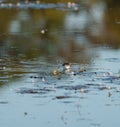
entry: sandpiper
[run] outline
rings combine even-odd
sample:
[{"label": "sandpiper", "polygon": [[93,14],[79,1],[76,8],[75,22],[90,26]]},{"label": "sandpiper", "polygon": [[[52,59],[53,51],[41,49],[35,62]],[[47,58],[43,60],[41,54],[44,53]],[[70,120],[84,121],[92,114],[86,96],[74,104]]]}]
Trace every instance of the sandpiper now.
[{"label": "sandpiper", "polygon": [[62,64],[63,68],[63,71],[65,71],[69,72],[70,70],[71,64],[69,63],[64,63]]}]

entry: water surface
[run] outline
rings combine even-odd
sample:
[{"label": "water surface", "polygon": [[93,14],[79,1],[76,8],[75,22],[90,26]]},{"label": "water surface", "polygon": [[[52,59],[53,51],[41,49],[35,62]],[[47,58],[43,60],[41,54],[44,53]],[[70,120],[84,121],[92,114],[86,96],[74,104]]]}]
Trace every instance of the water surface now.
[{"label": "water surface", "polygon": [[[119,1],[114,2],[110,1],[97,1],[93,2],[83,1],[56,1],[52,2],[44,1],[21,1],[16,2],[4,0],[0,2],[0,115],[0,126],[5,127],[11,126],[12,127],[20,126],[24,127],[29,126],[29,127],[38,126],[56,127],[66,126],[71,127],[75,126],[90,127],[105,127],[107,126],[112,127],[116,125],[120,125],[119,118],[120,117],[119,113],[120,103],[119,99],[120,87],[120,39],[119,35],[120,31],[119,6]],[[61,73],[62,69],[62,64],[65,62],[71,62],[70,73]],[[57,75],[53,72],[60,71]]]}]

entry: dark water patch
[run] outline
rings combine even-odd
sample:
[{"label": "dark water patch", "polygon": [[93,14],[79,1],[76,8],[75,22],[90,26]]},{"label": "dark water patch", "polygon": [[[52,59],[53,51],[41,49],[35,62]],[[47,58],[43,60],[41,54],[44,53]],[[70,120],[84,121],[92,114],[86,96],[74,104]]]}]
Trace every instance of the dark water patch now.
[{"label": "dark water patch", "polygon": [[101,85],[98,83],[86,83],[88,84],[84,84],[90,87],[97,87]]},{"label": "dark water patch", "polygon": [[105,83],[116,84],[117,85],[118,84],[119,86],[120,82],[120,76],[108,76],[110,77],[105,77],[101,78],[101,82],[102,81]]},{"label": "dark water patch", "polygon": [[70,90],[79,90],[83,88],[84,89],[90,88],[88,86],[82,85],[76,85],[74,86],[68,85],[66,86],[56,86],[57,89],[61,89]]},{"label": "dark water patch", "polygon": [[66,104],[70,104],[75,102],[76,101],[74,100],[79,98],[79,96],[73,96],[69,95],[71,96],[67,95],[61,95],[54,97],[53,100],[57,100],[56,99],[61,101],[59,102]]},{"label": "dark water patch", "polygon": [[71,96],[56,96],[56,99],[64,99],[71,98]]},{"label": "dark water patch", "polygon": [[97,90],[102,91],[107,91],[108,92],[108,96],[111,96],[112,95],[111,92],[118,92],[119,94],[120,90],[119,86],[114,86],[115,84],[114,85],[112,84],[103,83],[101,84],[97,83],[99,84],[95,83],[91,83],[89,84],[84,84],[89,86],[88,91],[94,91],[92,90],[99,91]]},{"label": "dark water patch", "polygon": [[60,95],[55,97],[57,99],[63,99],[72,98],[76,99],[74,98],[81,98],[78,96],[74,96],[64,95]]},{"label": "dark water patch", "polygon": [[109,93],[109,91],[113,91],[114,89],[115,92],[119,92],[120,90],[120,88],[116,86],[105,84],[93,84],[92,83],[91,88],[96,89],[100,91],[107,90]]},{"label": "dark water patch", "polygon": [[112,105],[108,103],[109,104],[105,104],[105,106],[109,106],[108,107]]},{"label": "dark water patch", "polygon": [[55,91],[55,90],[51,88],[47,88],[45,87],[43,88],[20,88],[16,90],[17,93],[24,94],[46,94],[46,93]]},{"label": "dark water patch", "polygon": [[29,114],[26,112],[24,112],[24,115],[27,116]]},{"label": "dark water patch", "polygon": [[33,79],[38,79],[45,80],[47,78],[43,75],[46,75],[46,73],[42,73],[40,77],[40,75],[31,75],[30,78]]},{"label": "dark water patch", "polygon": [[26,94],[38,94],[39,93],[44,94],[45,92],[37,90],[39,89],[34,89],[30,88],[32,89],[24,88],[22,88],[16,91],[17,93]]},{"label": "dark water patch", "polygon": [[105,85],[107,86],[103,85],[100,85],[98,88],[98,90],[108,90],[112,89],[112,87]]},{"label": "dark water patch", "polygon": [[[98,82],[109,83],[114,83],[118,82],[119,84],[120,78],[120,74],[119,73],[115,73],[107,71],[96,71],[92,72],[88,72],[81,74],[83,73],[79,74],[83,76],[83,74],[86,79],[87,77],[92,79],[91,80],[92,82],[96,82],[100,81]],[[92,83],[90,84],[89,82],[88,85],[94,85]]]},{"label": "dark water patch", "polygon": [[0,101],[0,104],[8,104],[8,101]]},{"label": "dark water patch", "polygon": [[97,70],[98,71],[92,71],[80,72],[76,73],[76,75],[85,76],[83,77],[89,78],[93,78],[93,80],[98,79],[99,79],[113,75],[112,72],[105,71],[101,71]]}]

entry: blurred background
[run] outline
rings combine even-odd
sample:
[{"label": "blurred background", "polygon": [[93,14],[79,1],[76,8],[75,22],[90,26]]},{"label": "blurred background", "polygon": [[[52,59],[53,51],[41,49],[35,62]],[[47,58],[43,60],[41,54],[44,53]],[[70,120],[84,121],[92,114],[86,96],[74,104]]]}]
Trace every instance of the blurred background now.
[{"label": "blurred background", "polygon": [[[27,62],[37,60],[43,60],[49,63],[56,64],[56,61],[68,61],[73,63],[84,64],[90,64],[94,60],[97,52],[93,47],[107,47],[116,50],[120,48],[120,0],[70,0],[72,1],[66,0],[43,0],[39,1],[31,0],[0,0],[0,69],[3,70],[6,68],[10,68],[12,70],[16,67],[16,73],[20,73],[18,69],[18,65],[20,68],[24,68],[21,63],[22,61]],[[8,71],[7,70],[7,75],[11,75],[11,71]],[[0,74],[2,77],[3,72]],[[6,75],[5,71],[3,75]]]},{"label": "blurred background", "polygon": [[[89,0],[80,1],[74,0],[75,1],[61,0],[45,0],[37,1],[31,0],[27,1],[21,0],[1,0],[0,3],[1,8],[0,11],[0,48],[1,56],[18,57],[24,57],[29,59],[34,57],[38,57],[47,55],[53,55],[57,57],[65,57],[71,61],[72,61],[73,57],[72,56],[74,51],[79,51],[81,52],[91,45],[102,45],[109,46],[116,49],[120,47],[120,16],[119,18],[120,12],[120,7],[119,9],[120,1],[118,0],[115,1],[111,0],[93,0],[89,1]],[[17,7],[18,3],[25,3],[26,5],[31,3],[35,3],[34,7],[38,4],[49,3],[63,3],[64,5],[58,8],[59,7],[52,8],[52,5],[49,5],[48,9],[36,9],[30,8],[20,9]],[[7,8],[3,8],[7,2],[8,6]],[[12,4],[16,4],[16,7],[12,8]],[[75,61],[78,62],[77,57]]]}]

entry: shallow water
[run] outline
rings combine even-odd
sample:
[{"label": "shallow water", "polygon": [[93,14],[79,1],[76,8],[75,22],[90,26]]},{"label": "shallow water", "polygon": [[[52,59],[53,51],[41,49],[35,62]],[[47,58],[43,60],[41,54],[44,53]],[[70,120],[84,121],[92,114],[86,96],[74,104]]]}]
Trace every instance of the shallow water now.
[{"label": "shallow water", "polygon": [[[117,5],[112,6],[107,0],[102,2],[95,2],[91,3],[82,1],[74,3],[59,1],[57,3],[44,3],[32,2],[28,3],[24,2],[20,3],[1,2],[0,5],[0,115],[0,126],[5,127],[14,127],[19,126],[24,127],[28,126],[31,127],[36,126],[59,127],[63,126],[70,127],[76,126],[87,127],[112,127],[116,125],[120,125],[119,117],[120,101],[119,102],[120,94],[120,51],[119,22],[120,20]],[[62,64],[65,62],[71,62],[70,72],[62,73]],[[56,74],[56,71],[61,72]]]}]

